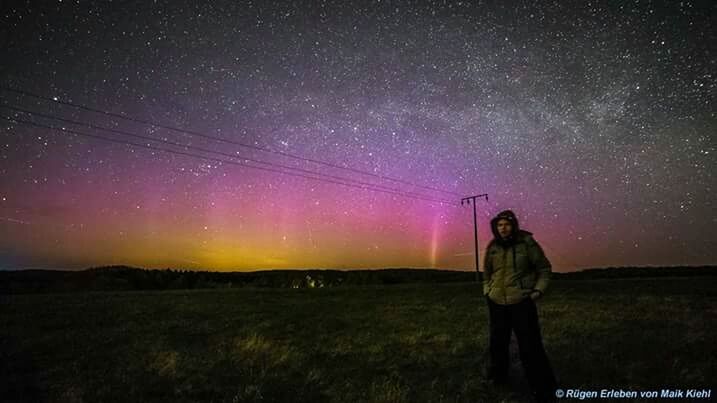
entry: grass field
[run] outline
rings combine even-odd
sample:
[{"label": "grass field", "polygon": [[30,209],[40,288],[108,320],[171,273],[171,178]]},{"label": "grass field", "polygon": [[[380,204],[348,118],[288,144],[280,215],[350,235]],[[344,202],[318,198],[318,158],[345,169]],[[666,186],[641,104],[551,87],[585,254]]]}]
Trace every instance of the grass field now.
[{"label": "grass field", "polygon": [[[114,292],[0,296],[0,392],[6,401],[98,402],[102,401],[327,402],[476,402],[527,401],[526,383],[514,348],[511,387],[496,389],[484,380],[482,374],[488,339],[487,306],[476,283],[445,283],[428,285],[404,285],[301,289],[241,289],[139,292]],[[717,354],[717,277],[553,281],[547,295],[537,303],[545,347],[561,386],[586,390],[606,388],[644,390],[671,388],[711,388],[717,378],[714,360]]]}]

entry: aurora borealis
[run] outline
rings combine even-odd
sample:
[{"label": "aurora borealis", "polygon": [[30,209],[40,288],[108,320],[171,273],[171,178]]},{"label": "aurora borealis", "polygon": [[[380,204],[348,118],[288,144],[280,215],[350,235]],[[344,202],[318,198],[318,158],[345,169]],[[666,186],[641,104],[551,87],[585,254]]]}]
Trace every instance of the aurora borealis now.
[{"label": "aurora borealis", "polygon": [[[112,264],[217,270],[304,268],[428,267],[474,270],[472,208],[460,205],[460,198],[488,192],[489,201],[478,201],[480,249],[490,240],[489,217],[509,207],[545,249],[555,271],[611,266],[714,264],[717,260],[714,205],[716,140],[714,3],[710,2],[386,2],[241,2],[201,3],[181,0],[124,4],[76,1],[2,3],[0,86],[156,123],[148,125],[0,90],[0,191],[0,268],[77,268]],[[7,106],[283,165],[379,184],[452,202],[443,204],[83,137],[20,123],[17,119],[135,142],[139,140],[21,112]],[[157,127],[170,126],[453,192],[443,193]]]}]

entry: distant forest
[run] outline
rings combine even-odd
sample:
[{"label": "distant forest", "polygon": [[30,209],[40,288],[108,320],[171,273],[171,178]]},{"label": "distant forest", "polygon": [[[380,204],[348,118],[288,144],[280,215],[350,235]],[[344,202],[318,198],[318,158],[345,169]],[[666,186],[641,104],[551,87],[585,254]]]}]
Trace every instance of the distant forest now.
[{"label": "distant forest", "polygon": [[[403,268],[366,270],[271,270],[247,272],[220,272],[165,269],[146,269],[124,266],[106,266],[77,271],[49,270],[30,270],[0,271],[0,294],[48,293],[90,291],[155,290],[251,287],[298,288],[316,288],[375,284],[379,285],[413,283],[476,282],[476,273],[472,271]],[[672,266],[668,267],[615,267],[588,269],[569,273],[553,273],[551,278],[555,280],[572,280],[675,276],[717,276],[717,266]]]}]

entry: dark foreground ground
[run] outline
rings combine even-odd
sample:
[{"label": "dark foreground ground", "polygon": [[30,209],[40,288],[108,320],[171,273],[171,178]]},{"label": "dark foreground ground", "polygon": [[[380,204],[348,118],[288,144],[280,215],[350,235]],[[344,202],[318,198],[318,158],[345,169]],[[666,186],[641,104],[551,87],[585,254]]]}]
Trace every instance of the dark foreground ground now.
[{"label": "dark foreground ground", "polygon": [[[482,369],[486,355],[488,335],[487,308],[476,282],[307,289],[242,289],[175,291],[140,291],[0,296],[0,401],[98,402],[103,401],[316,402],[526,402],[526,385],[514,345],[511,387],[496,389],[483,379]],[[715,399],[717,344],[717,276],[685,278],[623,279],[554,281],[547,295],[538,304],[544,343],[562,387],[586,390],[614,389],[639,390],[710,388]],[[586,399],[605,403],[609,399]]]}]

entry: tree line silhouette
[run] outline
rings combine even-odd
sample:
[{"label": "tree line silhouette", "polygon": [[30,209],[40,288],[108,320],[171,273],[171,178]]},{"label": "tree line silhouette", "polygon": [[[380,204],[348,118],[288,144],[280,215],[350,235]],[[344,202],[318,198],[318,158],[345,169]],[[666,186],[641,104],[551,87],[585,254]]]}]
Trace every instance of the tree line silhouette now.
[{"label": "tree line silhouette", "polygon": [[[221,272],[168,269],[147,269],[124,266],[106,266],[77,271],[49,270],[32,270],[0,271],[0,294],[41,293],[91,291],[164,290],[257,287],[292,288],[316,288],[363,285],[379,285],[417,283],[475,282],[475,271],[397,268],[391,269],[359,270],[270,270],[247,272]],[[568,273],[553,273],[551,278],[572,280],[677,276],[717,275],[717,266],[673,266],[669,267],[619,267],[597,268]]]}]

